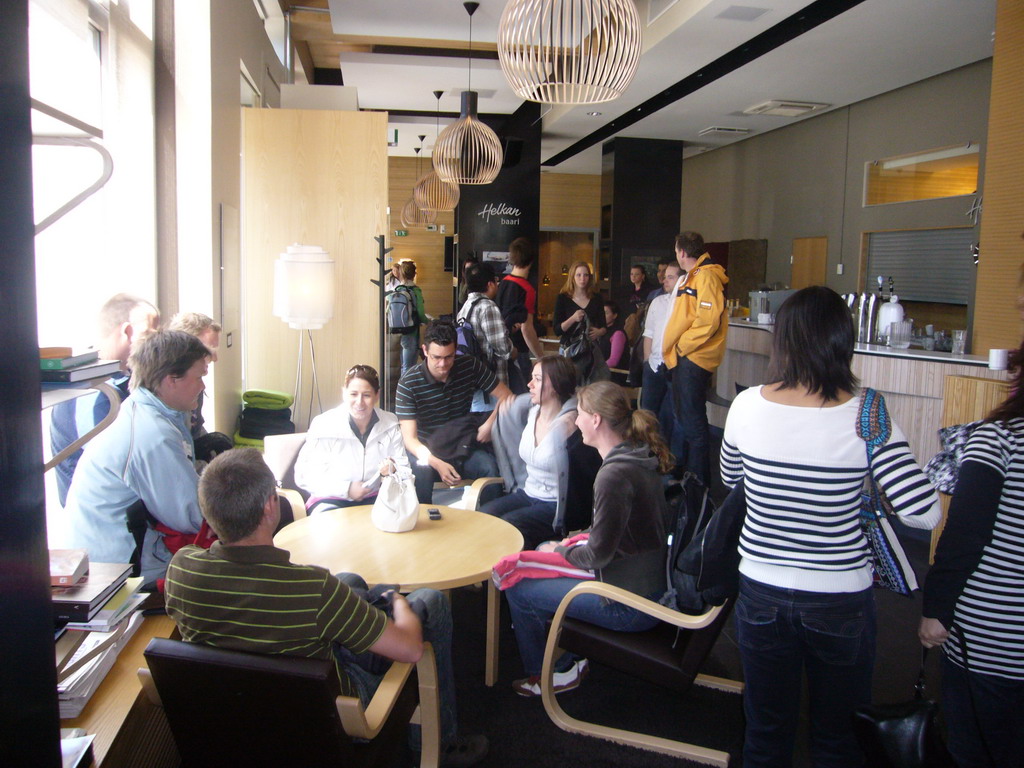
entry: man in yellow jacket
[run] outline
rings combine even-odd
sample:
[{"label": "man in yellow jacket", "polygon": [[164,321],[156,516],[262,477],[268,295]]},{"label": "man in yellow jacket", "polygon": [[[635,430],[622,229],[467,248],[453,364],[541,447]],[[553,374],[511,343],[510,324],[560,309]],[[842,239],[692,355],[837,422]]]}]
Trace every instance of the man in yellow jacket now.
[{"label": "man in yellow jacket", "polygon": [[665,329],[663,344],[664,362],[672,372],[672,389],[677,425],[682,429],[685,442],[686,457],[676,457],[678,461],[706,484],[710,483],[709,430],[706,409],[706,393],[712,374],[718,367],[724,355],[728,321],[725,311],[724,287],[729,279],[720,265],[711,263],[701,234],[689,230],[676,236],[675,243],[676,259],[687,274],[676,284],[674,304]]}]

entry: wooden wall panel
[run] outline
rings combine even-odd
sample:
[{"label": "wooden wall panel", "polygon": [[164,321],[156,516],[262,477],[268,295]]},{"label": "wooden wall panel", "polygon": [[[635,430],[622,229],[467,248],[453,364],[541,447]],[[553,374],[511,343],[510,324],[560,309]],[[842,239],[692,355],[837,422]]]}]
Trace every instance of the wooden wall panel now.
[{"label": "wooden wall panel", "polygon": [[[411,258],[417,263],[417,283],[423,292],[426,311],[435,316],[452,312],[452,273],[443,270],[444,242],[445,233],[440,233],[440,226],[445,226],[448,236],[454,232],[454,212],[440,213],[437,218],[438,231],[428,231],[424,228],[406,228],[401,223],[401,210],[412,195],[414,185],[419,180],[415,158],[401,157],[390,157],[388,163],[389,204],[391,211],[388,235],[389,245],[394,249],[390,255],[393,259]],[[420,174],[428,173],[430,158],[426,158],[420,161]],[[407,229],[408,237],[393,237],[394,230]]]},{"label": "wooden wall panel", "polygon": [[[377,276],[375,235],[385,233],[388,180],[386,136],[387,118],[385,113],[250,109],[243,110],[244,221],[243,266],[245,386],[293,391],[299,333],[272,315],[274,261],[289,244],[323,245],[335,261],[336,314],[322,330],[313,331],[321,396],[325,409],[337,403],[345,371],[355,363],[378,364],[379,290],[368,281]],[[306,407],[294,419],[299,430],[307,426]],[[304,382],[311,381],[307,355]],[[302,398],[308,407],[308,387]]]},{"label": "wooden wall panel", "polygon": [[984,207],[981,220],[981,257],[979,263],[975,299],[973,350],[978,354],[984,354],[991,348],[1016,348],[1021,340],[1021,320],[1015,304],[1019,291],[1020,268],[1024,260],[1024,217],[1022,211],[1024,196],[1024,90],[1020,87],[1024,79],[1024,4],[1017,0],[998,0],[984,190]]},{"label": "wooden wall panel", "polygon": [[600,175],[541,173],[540,209],[540,227],[545,228],[589,228],[596,229],[600,227],[600,207],[601,179]]},{"label": "wooden wall panel", "polygon": [[[943,420],[944,396],[947,400],[950,396],[946,391],[949,381],[966,379],[983,383],[987,382],[1001,391],[1005,391],[1007,372],[990,370],[986,367],[959,362],[954,357],[943,360],[910,359],[854,353],[852,369],[862,385],[875,388],[885,396],[888,408],[894,420],[902,429],[917,460],[923,465],[940,449],[936,429],[949,422]],[[772,333],[766,327],[730,325],[727,341],[727,352],[715,378],[715,392],[723,401],[731,401],[736,395],[735,384],[750,386],[763,383],[771,348]],[[728,409],[709,404],[709,420],[717,426],[723,426]]]},{"label": "wooden wall panel", "polygon": [[[982,419],[1006,398],[1009,386],[1008,382],[967,375],[949,375],[946,379],[942,408],[941,427],[967,423]],[[940,493],[943,512],[942,519],[939,524],[931,533],[930,562],[934,560],[935,550],[946,521],[951,497]]]}]

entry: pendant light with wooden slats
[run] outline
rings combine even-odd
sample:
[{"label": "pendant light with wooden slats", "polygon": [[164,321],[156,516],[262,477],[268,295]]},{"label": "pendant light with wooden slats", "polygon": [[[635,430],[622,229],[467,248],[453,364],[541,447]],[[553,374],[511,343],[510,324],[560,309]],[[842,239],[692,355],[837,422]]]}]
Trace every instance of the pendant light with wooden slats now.
[{"label": "pendant light with wooden slats", "polygon": [[436,142],[433,153],[433,167],[442,181],[455,184],[480,185],[493,182],[501,170],[503,155],[501,144],[495,132],[478,118],[478,94],[471,89],[472,15],[479,6],[479,2],[464,2],[464,6],[470,17],[469,89],[462,93],[460,117],[443,131]]},{"label": "pendant light with wooden slats", "polygon": [[641,54],[642,32],[639,15],[633,0],[508,0],[499,23],[497,44],[500,66],[511,88],[521,99],[550,104],[593,104],[611,101],[622,95],[634,77]]},{"label": "pendant light with wooden slats", "polygon": [[[403,207],[401,214],[401,221],[403,226],[411,228],[424,227],[435,222],[437,217],[436,211],[430,211],[421,209],[416,202],[414,196],[411,197]],[[415,148],[417,163],[417,177],[420,177],[420,155],[425,135],[419,136],[420,146]]]},{"label": "pendant light with wooden slats", "polygon": [[[440,212],[454,211],[460,199],[459,185],[443,181],[432,168],[416,184],[413,191],[413,197],[416,203],[422,210]],[[435,119],[435,148],[439,135],[439,121],[440,99],[444,92],[439,90],[433,92],[437,101],[437,107]]]}]

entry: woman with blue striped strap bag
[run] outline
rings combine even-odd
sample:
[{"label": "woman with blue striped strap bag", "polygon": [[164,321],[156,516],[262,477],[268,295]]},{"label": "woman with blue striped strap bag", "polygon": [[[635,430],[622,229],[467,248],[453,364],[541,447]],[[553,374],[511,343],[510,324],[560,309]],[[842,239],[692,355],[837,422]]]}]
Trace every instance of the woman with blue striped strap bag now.
[{"label": "woman with blue striped strap bag", "polygon": [[791,766],[805,672],[811,712],[811,752],[814,765],[862,767],[864,758],[851,724],[854,711],[870,702],[876,628],[869,547],[860,523],[861,495],[868,476],[877,483],[901,520],[916,528],[933,528],[941,516],[937,495],[917,464],[901,431],[876,407],[877,444],[867,451],[860,430],[861,399],[851,367],[855,337],[848,309],[837,293],[819,285],[797,291],[778,309],[766,385],[749,388],[735,397],[726,421],[721,460],[722,479],[730,488],[743,479],[747,511],[740,534],[740,587],[734,613],[745,681],[744,706],[746,717],[743,768]]}]

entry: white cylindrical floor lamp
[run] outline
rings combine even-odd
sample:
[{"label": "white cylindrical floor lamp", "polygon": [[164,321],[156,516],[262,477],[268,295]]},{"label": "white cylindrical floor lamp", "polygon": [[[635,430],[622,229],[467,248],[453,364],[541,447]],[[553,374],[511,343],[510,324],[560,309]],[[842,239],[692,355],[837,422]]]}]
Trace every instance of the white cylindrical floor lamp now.
[{"label": "white cylindrical floor lamp", "polygon": [[[322,247],[293,244],[275,261],[273,314],[300,331],[294,398],[295,416],[299,416],[302,380],[303,348],[308,341],[311,363],[312,378],[307,423],[311,420],[314,394],[321,413],[322,408],[318,386],[314,346],[311,331],[320,328],[333,317],[334,297],[334,262]],[[304,329],[306,333],[306,341],[302,335]]]}]

